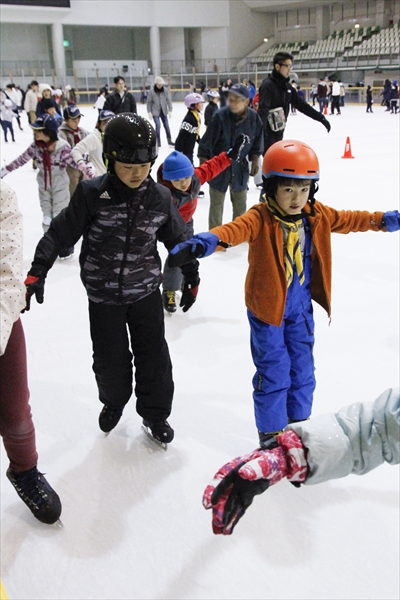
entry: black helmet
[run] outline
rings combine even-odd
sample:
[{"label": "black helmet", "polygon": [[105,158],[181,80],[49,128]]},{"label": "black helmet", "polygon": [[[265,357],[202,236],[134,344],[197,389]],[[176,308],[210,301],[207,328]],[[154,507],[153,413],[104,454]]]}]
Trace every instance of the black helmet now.
[{"label": "black helmet", "polygon": [[149,122],[144,118],[134,113],[121,113],[110,120],[105,129],[103,143],[103,156],[105,161],[116,161],[131,164],[142,164],[150,162],[154,163],[158,155],[156,136],[155,130]]}]

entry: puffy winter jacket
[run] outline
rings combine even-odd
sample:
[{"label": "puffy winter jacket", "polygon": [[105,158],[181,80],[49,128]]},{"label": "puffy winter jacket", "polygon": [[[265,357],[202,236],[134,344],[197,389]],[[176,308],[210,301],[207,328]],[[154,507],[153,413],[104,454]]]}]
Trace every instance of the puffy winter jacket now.
[{"label": "puffy winter jacket", "polygon": [[[259,203],[248,210],[244,215],[225,225],[217,227],[212,230],[222,241],[236,245],[246,241],[249,242],[249,267],[246,279],[245,298],[247,308],[261,321],[277,326],[281,325],[285,308],[287,292],[287,283],[284,265],[284,250],[283,231],[281,226],[264,203]],[[322,306],[330,316],[331,310],[331,286],[332,270],[331,233],[346,233],[386,230],[381,228],[384,212],[370,213],[366,211],[338,211],[319,202],[315,203],[315,216],[308,217],[313,242],[311,291],[313,300]],[[309,213],[309,205],[304,210]]]},{"label": "puffy winter jacket", "polygon": [[76,146],[72,148],[71,154],[73,159],[77,163],[84,160],[84,155],[88,154],[90,162],[93,164],[96,170],[96,176],[104,175],[107,171],[102,157],[103,151],[102,134],[97,128],[80,141]]},{"label": "puffy winter jacket", "polygon": [[[42,99],[37,102],[36,109],[36,114],[38,118],[42,117],[46,114],[47,114],[45,109],[43,108],[43,104],[47,99]],[[56,108],[57,113],[61,116],[61,111],[60,107],[55,101],[52,97],[50,100],[55,108]]]},{"label": "puffy winter jacket", "polygon": [[58,132],[59,138],[66,140],[72,149],[78,143],[83,139],[89,135],[88,131],[80,127],[76,130],[72,130],[65,121],[61,125]]},{"label": "puffy winter jacket", "polygon": [[[169,250],[185,238],[185,224],[173,202],[169,191],[148,177],[138,190],[128,188],[117,178],[108,174],[79,184],[69,206],[53,219],[50,227],[37,246],[30,274],[46,274],[53,264],[62,248],[74,246],[83,235],[80,258],[81,278],[90,299],[94,302],[109,305],[123,305],[132,303],[149,295],[159,288],[161,280],[161,262],[157,249],[157,241],[162,241]],[[181,269],[187,272],[197,269],[197,260]]]},{"label": "puffy winter jacket", "polygon": [[4,354],[13,325],[19,319],[21,310],[25,307],[25,287],[23,283],[23,236],[22,215],[19,210],[15,192],[1,179],[0,198],[0,355]]},{"label": "puffy winter jacket", "polygon": [[206,127],[208,127],[210,123],[212,118],[219,108],[217,104],[213,102],[209,102],[204,112],[204,123]]},{"label": "puffy winter jacket", "polygon": [[388,389],[378,397],[374,403],[360,402],[342,408],[335,414],[328,414],[315,417],[305,422],[289,425],[288,429],[294,430],[301,439],[302,443],[307,450],[307,462],[309,466],[309,474],[305,482],[307,486],[353,474],[362,475],[372,470],[384,462],[394,465],[400,463],[400,394],[398,389]]},{"label": "puffy winter jacket", "polygon": [[133,94],[127,91],[122,96],[116,91],[107,96],[106,100],[104,104],[104,109],[109,110],[117,114],[128,112],[136,113],[137,109],[136,102]]},{"label": "puffy winter jacket", "polygon": [[209,182],[210,186],[225,193],[230,184],[235,192],[247,189],[249,177],[249,170],[247,157],[260,156],[263,152],[263,132],[262,123],[257,113],[250,107],[244,117],[234,115],[227,106],[218,110],[213,117],[206,132],[199,142],[198,156],[207,160],[231,148],[238,135],[247,134],[251,141],[243,146],[239,161],[233,162],[231,166]]},{"label": "puffy winter jacket", "polygon": [[195,168],[191,185],[188,190],[182,191],[175,188],[170,181],[164,180],[162,175],[163,165],[160,165],[157,175],[157,180],[171,191],[171,195],[173,200],[185,222],[189,223],[192,219],[197,206],[197,197],[202,185],[207,182],[231,165],[231,161],[225,152]]},{"label": "puffy winter jacket", "polygon": [[164,115],[168,115],[169,112],[172,112],[172,105],[170,92],[167,86],[163,86],[163,88],[159,91],[153,88],[148,91],[147,102],[147,111],[154,116],[159,117],[162,111]]}]

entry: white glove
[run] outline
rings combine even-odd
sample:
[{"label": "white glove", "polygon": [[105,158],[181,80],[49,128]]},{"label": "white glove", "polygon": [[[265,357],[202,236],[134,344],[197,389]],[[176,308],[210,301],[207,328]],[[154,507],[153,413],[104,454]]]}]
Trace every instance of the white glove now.
[{"label": "white glove", "polygon": [[1,179],[5,177],[9,172],[5,167],[1,169],[0,173],[0,177]]},{"label": "white glove", "polygon": [[92,179],[92,178],[96,177],[96,170],[94,165],[90,162],[88,162],[85,166],[85,168],[84,172],[88,179]]},{"label": "white glove", "polygon": [[150,113],[148,113],[148,119],[150,122],[153,118],[153,115]]}]

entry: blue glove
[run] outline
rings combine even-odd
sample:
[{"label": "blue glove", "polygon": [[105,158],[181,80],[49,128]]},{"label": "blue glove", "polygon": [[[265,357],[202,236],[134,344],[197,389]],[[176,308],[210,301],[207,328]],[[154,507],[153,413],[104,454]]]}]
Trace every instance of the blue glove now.
[{"label": "blue glove", "polygon": [[389,211],[384,214],[382,225],[385,227],[388,232],[394,232],[400,230],[400,213],[396,210],[392,211]]},{"label": "blue glove", "polygon": [[190,239],[175,246],[170,252],[168,259],[168,264],[171,268],[180,266],[199,258],[207,257],[214,253],[219,243],[219,239],[217,235],[207,232],[195,235]]}]

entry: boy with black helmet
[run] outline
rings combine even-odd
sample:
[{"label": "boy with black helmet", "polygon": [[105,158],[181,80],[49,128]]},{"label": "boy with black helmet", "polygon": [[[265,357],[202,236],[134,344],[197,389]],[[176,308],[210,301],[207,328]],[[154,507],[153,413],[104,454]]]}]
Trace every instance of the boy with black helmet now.
[{"label": "boy with black helmet", "polygon": [[[157,249],[157,241],[163,242],[168,249],[185,239],[185,223],[173,203],[169,190],[153,181],[149,175],[157,155],[156,133],[147,120],[133,113],[125,113],[112,118],[105,128],[103,150],[108,173],[100,177],[80,183],[68,207],[53,221],[49,230],[38,244],[27,282],[27,308],[34,293],[39,304],[43,302],[44,282],[61,246],[74,244],[83,236],[80,260],[82,281],[89,297],[89,312],[94,361],[93,366],[99,390],[100,401],[105,405],[98,420],[101,430],[108,433],[116,426],[132,393],[132,351],[135,361],[137,411],[156,440],[164,444],[172,441],[174,433],[167,420],[170,414],[174,388],[171,363],[168,348],[164,335],[164,315],[159,287],[161,282],[161,262]],[[187,309],[194,303],[199,285],[198,263],[195,259],[183,267],[185,301]]]},{"label": "boy with black helmet", "polygon": [[331,232],[342,233],[373,231],[398,231],[400,227],[400,216],[398,212],[337,211],[315,200],[319,175],[319,161],[314,151],[305,143],[294,140],[278,141],[268,149],[263,160],[264,194],[260,203],[227,225],[214,228],[210,233],[200,234],[173,250],[169,259],[175,267],[187,259],[210,255],[222,241],[226,246],[249,242],[249,269],[247,274],[245,295],[251,332],[251,350],[257,371],[253,379],[255,416],[261,445],[267,447],[275,435],[290,423],[306,420],[311,413],[315,383],[313,351],[314,339],[314,325],[312,300],[317,302],[331,315]]}]

